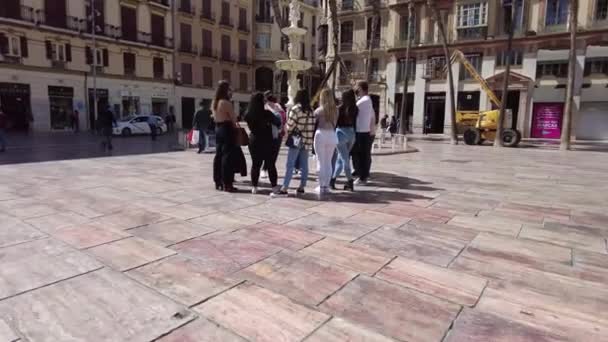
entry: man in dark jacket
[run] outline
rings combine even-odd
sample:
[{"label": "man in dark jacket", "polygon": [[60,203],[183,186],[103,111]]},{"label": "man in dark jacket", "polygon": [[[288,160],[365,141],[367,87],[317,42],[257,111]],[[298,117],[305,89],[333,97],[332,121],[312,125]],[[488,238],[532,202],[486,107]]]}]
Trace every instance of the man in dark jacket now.
[{"label": "man in dark jacket", "polygon": [[7,123],[8,119],[6,114],[0,108],[0,152],[5,152],[6,148],[5,131],[7,127]]},{"label": "man in dark jacket", "polygon": [[104,149],[111,150],[113,149],[112,142],[113,127],[116,125],[116,121],[114,117],[113,112],[109,106],[104,110],[99,113],[99,121],[103,138],[102,142],[102,146]]},{"label": "man in dark jacket", "polygon": [[211,112],[209,108],[209,104],[205,101],[201,101],[199,109],[194,115],[192,127],[199,132],[199,139],[198,143],[199,149],[197,153],[202,153],[206,149],[207,145],[207,131],[210,125],[211,119]]}]

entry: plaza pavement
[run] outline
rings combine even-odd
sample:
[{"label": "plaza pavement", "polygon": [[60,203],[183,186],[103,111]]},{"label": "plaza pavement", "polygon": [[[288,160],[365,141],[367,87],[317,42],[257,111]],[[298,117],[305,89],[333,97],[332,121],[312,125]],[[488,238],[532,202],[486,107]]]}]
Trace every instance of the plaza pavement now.
[{"label": "plaza pavement", "polygon": [[374,158],[372,184],[353,193],[338,193],[321,202],[310,195],[272,200],[266,195],[216,193],[211,178],[211,155],[198,155],[190,151],[0,166],[0,341],[308,341],[608,341],[608,154],[593,152],[562,152],[538,149],[505,149],[496,153],[492,147],[452,146],[438,143],[416,142],[419,153]]}]

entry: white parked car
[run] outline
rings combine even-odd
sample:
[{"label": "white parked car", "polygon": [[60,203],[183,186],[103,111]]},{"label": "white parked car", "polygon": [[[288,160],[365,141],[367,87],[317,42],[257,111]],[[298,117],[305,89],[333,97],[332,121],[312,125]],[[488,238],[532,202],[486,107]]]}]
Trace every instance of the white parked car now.
[{"label": "white parked car", "polygon": [[[132,135],[151,134],[150,127],[148,123],[149,115],[139,115],[119,120],[113,130],[114,135],[130,136]],[[157,134],[159,135],[167,132],[167,126],[162,117],[153,115],[153,116],[157,121],[156,129],[157,127]]]}]

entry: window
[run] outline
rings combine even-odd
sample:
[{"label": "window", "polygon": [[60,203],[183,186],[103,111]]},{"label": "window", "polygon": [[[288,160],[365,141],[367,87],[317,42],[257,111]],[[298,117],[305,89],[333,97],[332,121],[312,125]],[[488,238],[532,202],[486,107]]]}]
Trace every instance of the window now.
[{"label": "window", "polygon": [[256,37],[256,48],[259,49],[270,49],[271,47],[271,37],[269,33],[258,33]]},{"label": "window", "polygon": [[248,45],[246,40],[239,40],[239,63],[243,64],[247,64],[248,54]]},{"label": "window", "polygon": [[[401,57],[398,61],[397,68],[397,82],[402,82],[404,81],[405,71],[405,67],[404,69],[406,59]],[[413,58],[409,58],[407,65],[408,69],[408,81],[414,80],[415,78],[416,66],[416,60]]]},{"label": "window", "polygon": [[[511,65],[516,66],[521,66],[523,63],[523,51],[521,50],[512,50],[511,61]],[[496,66],[498,67],[505,66],[508,57],[507,55],[507,51],[502,51],[497,54],[496,59]]]},{"label": "window", "polygon": [[226,1],[222,1],[221,10],[221,22],[225,24],[229,23],[230,21],[230,4],[227,2]]},{"label": "window", "polygon": [[122,38],[131,41],[137,41],[137,13],[135,8],[125,6],[121,6],[121,18]]},{"label": "window", "polygon": [[20,57],[21,55],[21,49],[20,38],[16,36],[9,36],[8,41],[8,54],[9,56]]},{"label": "window", "polygon": [[90,65],[101,66],[109,66],[109,53],[107,49],[96,48],[86,47],[85,50],[86,59],[86,63]]},{"label": "window", "polygon": [[314,14],[312,17],[312,24],[311,24],[312,26],[311,33],[314,38],[316,35],[316,17]]},{"label": "window", "polygon": [[[482,64],[483,58],[481,54],[465,54],[465,57],[478,73],[481,73]],[[473,76],[466,70],[462,64],[460,64],[460,68],[459,77],[460,80],[466,80],[473,79]]]},{"label": "window", "polygon": [[557,77],[567,77],[568,69],[568,61],[551,61],[547,62],[537,62],[537,78],[548,76]]},{"label": "window", "polygon": [[187,52],[191,52],[192,50],[192,35],[191,26],[187,24],[181,23],[180,24],[180,51]]},{"label": "window", "polygon": [[446,59],[442,56],[432,56],[427,59],[426,70],[425,75],[429,78],[435,80],[441,79],[445,79],[446,74],[444,71],[446,64]]},{"label": "window", "polygon": [[202,5],[201,14],[203,17],[204,18],[208,19],[212,19],[211,8],[211,0],[202,0]]},{"label": "window", "polygon": [[350,21],[349,22],[345,22],[341,24],[340,29],[340,51],[350,51],[352,50],[353,38],[353,23],[354,22]]},{"label": "window", "polygon": [[246,31],[248,30],[247,25],[247,10],[242,8],[239,8],[239,22],[238,26],[239,30]]},{"label": "window", "polygon": [[344,63],[345,68],[340,68],[339,82],[342,86],[348,83],[348,76],[349,74],[352,70],[352,61],[348,60],[345,60]]},{"label": "window", "polygon": [[487,18],[488,4],[485,2],[478,3],[464,4],[458,6],[457,19],[457,27],[460,28],[472,27],[487,26]]},{"label": "window", "polygon": [[51,26],[62,28],[66,28],[67,20],[67,13],[66,0],[45,0],[44,4],[45,24]]},{"label": "window", "polygon": [[229,70],[223,70],[222,73],[222,79],[230,83],[231,81],[231,71]]},{"label": "window", "polygon": [[239,89],[243,91],[246,91],[248,88],[248,74],[245,72],[241,72],[239,75]]},{"label": "window", "polygon": [[221,38],[222,45],[221,50],[222,48],[222,59],[227,60],[225,61],[230,61],[232,60],[231,55],[231,48],[230,43],[231,41],[230,36],[226,35],[222,35],[222,40]]},{"label": "window", "polygon": [[203,67],[202,69],[203,83],[203,87],[212,88],[213,86],[213,69],[210,67]]},{"label": "window", "polygon": [[608,0],[597,0],[597,2],[595,12],[595,16],[596,20],[607,20],[608,18]]},{"label": "window", "polygon": [[[382,24],[380,18],[377,18],[377,21],[374,20],[374,18],[368,18],[367,23],[367,46],[369,50],[370,44],[371,43],[373,43],[373,48],[378,48],[380,44],[381,36],[381,30]],[[373,40],[372,38],[372,31],[373,33]]]},{"label": "window", "polygon": [[132,53],[123,53],[123,55],[124,75],[131,76],[135,76],[136,74],[136,55]]},{"label": "window", "polygon": [[408,27],[410,31],[410,40],[415,40],[416,32],[416,20],[414,15],[412,18],[412,22],[408,24],[408,17],[407,15],[403,15],[402,17],[401,15],[400,26],[400,39],[403,41],[407,41],[408,31]]},{"label": "window", "polygon": [[316,49],[316,45],[314,44],[312,44],[311,47],[311,61],[313,65],[316,64],[316,53],[317,53]]},{"label": "window", "polygon": [[596,58],[588,58],[585,62],[584,76],[588,76],[592,74],[601,74],[608,75],[608,57],[598,57]]},{"label": "window", "polygon": [[202,55],[208,57],[212,57],[213,55],[212,51],[213,51],[212,31],[203,29],[202,32]]},{"label": "window", "polygon": [[151,14],[151,34],[152,44],[159,46],[164,46],[165,40],[165,22],[163,16]]},{"label": "window", "polygon": [[164,77],[164,62],[163,58],[158,57],[154,57],[153,60],[153,68],[154,78],[159,79],[163,79]]},{"label": "window", "polygon": [[514,18],[513,27],[515,31],[521,30],[524,28],[525,14],[526,7],[524,1],[525,0],[515,0],[513,1],[514,11],[514,15],[513,13]]},{"label": "window", "polygon": [[567,21],[568,15],[568,0],[547,0],[546,14],[545,19],[545,26],[558,25],[565,25]]},{"label": "window", "polygon": [[192,65],[187,63],[181,63],[181,80],[183,84],[191,85],[192,83]]},{"label": "window", "polygon": [[372,75],[378,75],[379,71],[379,60],[376,58],[372,58],[371,61],[370,70]]},{"label": "window", "polygon": [[57,43],[53,42],[54,43],[50,43],[51,51],[50,59],[54,61],[66,61],[66,45],[61,43]]}]

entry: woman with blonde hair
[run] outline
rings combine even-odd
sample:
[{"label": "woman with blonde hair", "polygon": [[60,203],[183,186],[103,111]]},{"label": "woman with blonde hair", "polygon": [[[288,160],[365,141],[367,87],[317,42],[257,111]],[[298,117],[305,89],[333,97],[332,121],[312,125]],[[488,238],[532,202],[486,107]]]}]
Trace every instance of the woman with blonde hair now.
[{"label": "woman with blonde hair", "polygon": [[338,139],[335,130],[338,116],[337,113],[337,107],[335,103],[335,98],[332,90],[325,88],[320,92],[320,106],[314,112],[317,124],[317,128],[314,137],[314,145],[317,157],[317,165],[319,186],[315,191],[320,194],[325,194],[330,192],[330,182],[332,178],[332,158],[338,143]]}]

